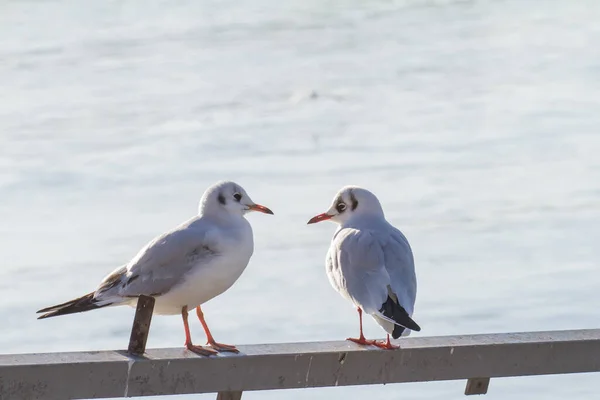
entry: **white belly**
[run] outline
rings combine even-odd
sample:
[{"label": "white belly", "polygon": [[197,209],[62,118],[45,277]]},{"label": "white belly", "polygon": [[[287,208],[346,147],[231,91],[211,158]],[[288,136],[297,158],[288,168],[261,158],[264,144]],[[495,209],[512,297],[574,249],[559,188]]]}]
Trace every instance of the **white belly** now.
[{"label": "white belly", "polygon": [[180,314],[184,305],[190,310],[204,303],[221,294],[231,287],[241,275],[245,269],[250,258],[250,254],[238,254],[228,257],[217,258],[208,264],[199,265],[190,271],[183,281],[168,292],[163,295],[156,297],[154,312],[156,314],[169,315]]}]

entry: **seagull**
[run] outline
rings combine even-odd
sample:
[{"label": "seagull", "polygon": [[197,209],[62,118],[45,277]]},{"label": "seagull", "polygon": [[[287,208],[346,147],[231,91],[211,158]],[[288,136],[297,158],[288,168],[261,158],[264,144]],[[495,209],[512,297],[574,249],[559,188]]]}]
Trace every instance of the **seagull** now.
[{"label": "seagull", "polygon": [[[204,318],[201,305],[229,289],[243,273],[253,253],[253,234],[251,226],[243,216],[251,211],[273,214],[267,207],[254,203],[243,188],[232,181],[218,182],[207,189],[200,200],[198,215],[152,240],[145,246],[126,264],[116,269],[104,278],[95,290],[83,296],[67,302],[39,310],[37,313],[44,313],[38,319],[88,311],[110,306],[127,305],[135,307],[139,295],[155,297],[154,312],[161,315],[182,315],[185,334],[185,347],[194,353],[205,356],[213,355],[220,351],[239,352],[234,346],[222,344],[215,341]],[[207,342],[212,348],[193,345],[188,324],[188,311],[194,308],[207,336]]]},{"label": "seagull", "polygon": [[[390,342],[390,333],[395,340],[401,336],[408,336],[411,330],[420,331],[420,327],[412,318],[416,296],[417,285],[412,250],[404,234],[386,221],[382,207],[376,196],[366,189],[355,186],[345,186],[337,193],[329,210],[310,219],[308,224],[329,220],[340,225],[333,237],[326,258],[326,273],[333,288],[356,307],[359,315],[360,337],[346,339],[361,345],[373,345],[385,349],[394,349],[400,347]],[[387,341],[366,340],[363,334],[362,317],[363,312],[372,316],[375,320],[387,333]]]}]

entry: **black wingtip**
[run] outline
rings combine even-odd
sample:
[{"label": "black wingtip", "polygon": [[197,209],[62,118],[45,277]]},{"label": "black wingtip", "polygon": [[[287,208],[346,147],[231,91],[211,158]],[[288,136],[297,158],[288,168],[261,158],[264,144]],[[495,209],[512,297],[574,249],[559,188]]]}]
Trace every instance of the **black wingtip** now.
[{"label": "black wingtip", "polygon": [[44,319],[52,317],[59,315],[62,315],[61,310],[62,309],[53,309],[52,307],[48,307],[48,311],[46,312],[42,310],[41,310],[36,313],[45,312],[44,314],[37,317],[38,320]]},{"label": "black wingtip", "polygon": [[413,331],[419,332],[421,331],[421,327],[410,317],[408,316],[406,317],[408,322],[409,323],[405,326],[409,329]]},{"label": "black wingtip", "polygon": [[397,303],[390,297],[388,296],[386,302],[382,304],[380,311],[385,316],[395,321],[398,325],[395,325],[391,336],[395,339],[399,338],[406,329],[419,332],[421,329],[419,325],[411,318],[403,307]]},{"label": "black wingtip", "polygon": [[43,319],[63,315],[83,312],[107,306],[110,304],[105,304],[101,306],[98,306],[94,298],[94,291],[79,298],[57,305],[38,310],[36,313],[46,313],[36,319]]},{"label": "black wingtip", "polygon": [[392,334],[393,339],[397,339],[402,336],[402,335],[406,329],[407,329],[418,332],[421,330],[420,326],[409,317],[408,323],[406,323],[407,326],[395,325]]},{"label": "black wingtip", "polygon": [[405,328],[402,326],[398,325],[394,325],[394,330],[393,328],[392,335],[393,339],[397,339],[401,337],[406,328]]}]

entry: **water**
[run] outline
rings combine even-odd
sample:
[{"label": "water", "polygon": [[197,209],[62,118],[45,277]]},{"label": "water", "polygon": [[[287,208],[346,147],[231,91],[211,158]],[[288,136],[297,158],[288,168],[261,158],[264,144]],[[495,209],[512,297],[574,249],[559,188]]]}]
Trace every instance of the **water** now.
[{"label": "water", "polygon": [[[254,199],[274,209],[276,216],[250,215],[256,238],[256,252],[246,272],[230,291],[207,304],[204,311],[218,341],[236,344],[340,339],[357,333],[357,315],[327,283],[323,263],[333,224],[304,225],[310,217],[325,210],[337,189],[346,183],[367,186],[380,197],[389,219],[406,233],[415,251],[420,286],[415,317],[426,335],[589,328],[597,327],[600,202],[600,140],[597,132],[600,126],[600,4],[595,1],[349,1],[342,4],[318,1],[189,1],[60,1],[4,1],[0,6],[0,284],[0,353],[63,351],[125,348],[133,313],[132,309],[113,309],[44,321],[34,320],[34,310],[90,291],[107,272],[129,259],[149,239],[194,214],[202,190],[218,179],[236,179]],[[375,396],[390,399],[462,399],[463,382],[245,393],[244,399],[336,399]],[[593,375],[492,380],[487,400],[591,398],[597,385]],[[181,347],[184,337],[179,317],[160,317],[154,318],[149,347]],[[368,336],[382,336],[370,318],[365,325]],[[193,322],[193,338],[204,340],[199,323]]]}]

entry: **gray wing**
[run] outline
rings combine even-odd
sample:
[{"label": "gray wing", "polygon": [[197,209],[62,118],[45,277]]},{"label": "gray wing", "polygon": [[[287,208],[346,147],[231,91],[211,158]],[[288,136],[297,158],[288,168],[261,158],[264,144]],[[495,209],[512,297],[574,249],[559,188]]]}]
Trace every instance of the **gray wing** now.
[{"label": "gray wing", "polygon": [[105,278],[96,291],[95,298],[101,301],[112,298],[135,297],[141,295],[156,296],[164,294],[183,280],[193,267],[201,263],[207,263],[219,255],[219,248],[215,233],[191,220],[175,229],[156,238],[149,243],[125,266],[118,268]]},{"label": "gray wing", "polygon": [[368,314],[380,314],[379,310],[388,297],[388,287],[390,283],[390,277],[385,267],[384,255],[381,246],[369,231],[361,231],[350,228],[344,228],[337,232],[332,242],[327,262],[328,274],[333,287],[344,296]]},{"label": "gray wing", "polygon": [[351,228],[344,228],[337,233],[332,242],[327,264],[328,274],[333,285],[341,294],[374,318],[383,328],[396,339],[407,329],[419,331],[421,328],[410,318],[414,305],[414,297],[416,293],[416,282],[407,286],[404,280],[405,276],[410,276],[410,270],[414,276],[412,254],[405,238],[387,230],[359,230]]},{"label": "gray wing", "polygon": [[391,233],[386,239],[382,245],[385,263],[385,267],[390,277],[391,292],[396,296],[399,304],[405,309],[409,316],[413,314],[416,297],[417,288],[417,284],[413,254],[407,239],[398,229],[391,227]]}]

